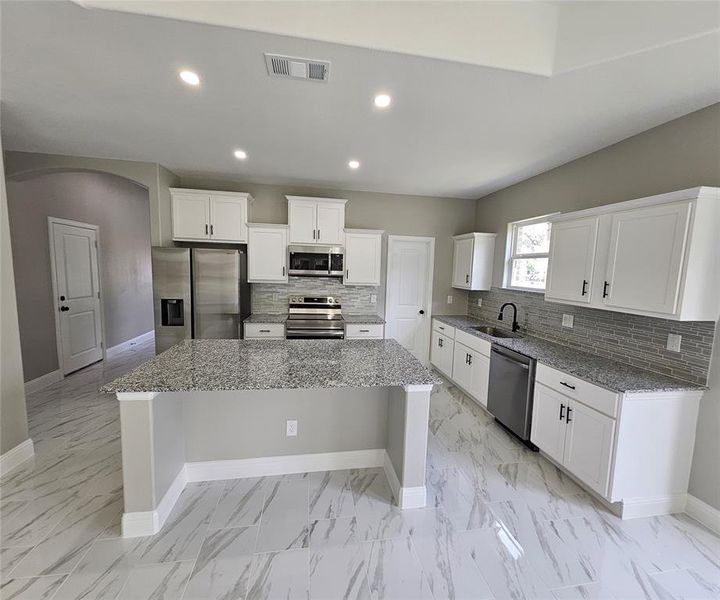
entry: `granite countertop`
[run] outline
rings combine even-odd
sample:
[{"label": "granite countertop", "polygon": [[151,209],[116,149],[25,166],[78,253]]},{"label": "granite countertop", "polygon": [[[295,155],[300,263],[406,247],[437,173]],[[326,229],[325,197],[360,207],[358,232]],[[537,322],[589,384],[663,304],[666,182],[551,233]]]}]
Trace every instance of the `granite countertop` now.
[{"label": "granite countertop", "polygon": [[703,390],[703,386],[672,378],[668,376],[639,368],[607,358],[591,354],[572,347],[565,346],[533,336],[521,334],[513,338],[495,338],[471,328],[483,325],[495,325],[466,316],[441,316],[433,315],[434,318],[467,333],[531,357],[548,366],[578,377],[586,381],[615,392],[633,392],[637,393],[646,392]]},{"label": "granite countertop", "polygon": [[253,313],[242,322],[247,323],[285,323],[288,318],[288,314],[271,314]]},{"label": "granite countertop", "polygon": [[377,315],[365,314],[342,314],[343,318],[346,324],[348,323],[353,324],[385,324],[385,320],[381,317]]},{"label": "granite countertop", "polygon": [[102,392],[178,392],[277,389],[362,387],[379,387],[413,385],[438,384],[443,382],[395,340],[244,340],[215,339],[211,340],[185,340],[126,374],[104,386]]}]

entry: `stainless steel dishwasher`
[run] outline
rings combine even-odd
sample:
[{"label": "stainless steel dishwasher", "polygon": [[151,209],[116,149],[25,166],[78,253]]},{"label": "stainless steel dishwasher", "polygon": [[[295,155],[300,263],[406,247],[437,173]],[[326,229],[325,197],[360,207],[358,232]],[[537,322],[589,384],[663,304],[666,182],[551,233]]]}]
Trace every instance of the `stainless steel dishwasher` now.
[{"label": "stainless steel dishwasher", "polygon": [[516,435],[527,445],[535,449],[530,440],[536,361],[530,357],[503,347],[493,344],[491,348],[489,385],[488,394],[488,410],[502,425]]}]

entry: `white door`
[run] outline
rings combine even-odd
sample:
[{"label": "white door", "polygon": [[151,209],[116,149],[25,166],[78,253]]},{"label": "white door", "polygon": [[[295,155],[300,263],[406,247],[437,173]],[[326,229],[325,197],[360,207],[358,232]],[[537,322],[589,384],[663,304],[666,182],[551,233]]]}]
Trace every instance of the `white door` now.
[{"label": "white door", "polygon": [[103,343],[97,247],[97,229],[92,226],[71,225],[51,218],[49,222],[55,297],[59,338],[60,366],[64,375],[103,359]]},{"label": "white door", "polygon": [[212,240],[216,241],[239,242],[247,242],[247,227],[246,223],[247,219],[246,210],[247,203],[245,199],[222,196],[210,196],[210,219],[211,227],[210,236]]},{"label": "white door", "polygon": [[395,339],[418,358],[422,363],[427,364],[430,339],[430,334],[434,256],[434,238],[429,238],[391,235],[388,239],[387,292],[385,317],[386,321],[386,338]]},{"label": "white door", "polygon": [[682,202],[620,212],[612,215],[611,239],[605,288],[603,295],[603,303],[614,307],[673,315],[676,311],[684,257],[687,241],[691,203]]},{"label": "white door", "polygon": [[471,362],[472,350],[462,344],[455,342],[453,350],[453,359],[451,375],[453,379],[460,387],[469,392],[472,382],[472,369]]},{"label": "white door", "polygon": [[570,402],[568,398],[541,384],[535,384],[531,432],[531,442],[559,463],[563,461],[567,425],[566,422],[568,406]]},{"label": "white door", "polygon": [[210,239],[210,206],[209,195],[172,193],[172,221],[173,239],[190,240],[199,240]]},{"label": "white door", "polygon": [[569,412],[563,462],[565,467],[582,481],[603,496],[607,496],[612,449],[614,437],[615,420],[577,402],[570,402]]},{"label": "white door", "polygon": [[381,272],[381,259],[382,239],[380,234],[345,233],[345,272],[344,283],[351,285],[380,285]]},{"label": "white door", "polygon": [[594,265],[598,225],[598,217],[591,217],[576,220],[554,223],[552,227],[549,260],[545,298],[576,302],[589,303],[591,298],[591,289]]},{"label": "white door", "polygon": [[472,262],[474,241],[471,237],[466,239],[454,240],[453,271],[452,286],[457,288],[470,289],[470,278],[472,270]]},{"label": "white door", "polygon": [[316,219],[317,225],[317,242],[323,244],[342,244],[344,239],[345,213],[345,208],[344,204],[327,202],[329,203],[318,202],[317,207],[317,215]]},{"label": "white door", "polygon": [[470,393],[482,406],[487,407],[490,361],[489,357],[475,351],[472,351],[470,356],[471,376],[470,382],[468,390]]},{"label": "white door", "polygon": [[291,200],[288,204],[289,239],[291,244],[303,244],[307,243],[312,244],[317,243],[317,237],[316,214],[317,203],[313,201]]},{"label": "white door", "polygon": [[248,282],[287,282],[287,229],[283,227],[249,227],[248,232]]},{"label": "white door", "polygon": [[433,330],[431,344],[430,361],[436,368],[452,379],[453,373],[454,341]]}]

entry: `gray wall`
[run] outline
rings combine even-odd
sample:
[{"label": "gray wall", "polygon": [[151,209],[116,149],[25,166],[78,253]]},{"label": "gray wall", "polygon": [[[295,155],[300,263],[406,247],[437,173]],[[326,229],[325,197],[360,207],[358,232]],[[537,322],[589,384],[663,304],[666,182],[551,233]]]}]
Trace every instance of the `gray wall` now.
[{"label": "gray wall", "polygon": [[115,175],[90,172],[52,172],[44,174],[10,177],[7,181],[8,197],[18,310],[25,379],[31,380],[58,369],[51,277],[47,217],[51,216],[98,225],[100,245],[100,273],[102,289],[106,347],[114,346],[153,329],[152,285],[150,255],[150,228],[148,191],[136,183]]},{"label": "gray wall", "polygon": [[8,216],[8,210],[3,162],[0,148],[0,364],[0,455],[28,439],[28,428],[23,377],[23,368],[18,326],[18,321]]},{"label": "gray wall", "polygon": [[[720,187],[720,103],[659,126],[599,151],[485,197],[478,200],[475,221],[476,231],[498,232],[494,277],[494,286],[501,286],[508,222],[559,211],[565,212],[703,185]],[[718,336],[715,336],[711,374],[711,389],[704,394],[700,407],[694,462],[689,492],[720,510],[720,469],[718,465],[718,440],[720,433],[720,367]]]}]

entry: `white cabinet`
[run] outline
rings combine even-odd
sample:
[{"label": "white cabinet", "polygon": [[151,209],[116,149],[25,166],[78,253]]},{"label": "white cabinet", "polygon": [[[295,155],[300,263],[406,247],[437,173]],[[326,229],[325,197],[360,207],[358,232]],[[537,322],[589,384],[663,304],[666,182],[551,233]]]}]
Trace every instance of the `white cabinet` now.
[{"label": "white cabinet", "polygon": [[569,401],[565,396],[541,384],[536,384],[534,392],[531,434],[531,441],[539,448],[558,463],[562,463],[565,443],[566,431],[565,414]]},{"label": "white cabinet", "polygon": [[285,326],[281,323],[255,323],[244,323],[244,339],[248,340],[257,339],[285,339]]},{"label": "white cabinet", "polygon": [[452,287],[469,290],[489,290],[492,283],[492,273],[496,234],[482,233],[471,233],[453,237],[454,248],[453,252]]},{"label": "white cabinet", "polygon": [[289,240],[291,244],[317,244],[340,245],[344,243],[345,209],[346,200],[340,199],[320,198],[293,196],[286,196],[288,205]]},{"label": "white cabinet", "polygon": [[489,376],[489,357],[474,349],[461,343],[456,340],[454,346],[452,380],[482,406],[487,407],[487,400]]},{"label": "white cabinet", "polygon": [[720,218],[720,188],[700,187],[595,208],[552,217],[552,230],[546,300],[614,311],[680,320],[716,321],[720,316],[720,272],[715,265],[718,252],[717,229]]},{"label": "white cabinet", "polygon": [[448,377],[452,377],[453,361],[453,351],[454,343],[452,339],[441,334],[433,330],[431,342],[430,362],[439,370]]},{"label": "white cabinet", "polygon": [[546,299],[568,300],[586,304],[590,302],[591,296],[598,226],[598,217],[587,217],[553,224],[549,254],[550,255],[545,294]]},{"label": "white cabinet", "polygon": [[344,259],[345,275],[343,281],[345,285],[362,285],[379,286],[381,281],[382,230],[367,230],[345,229],[345,252]]},{"label": "white cabinet", "polygon": [[252,199],[250,195],[245,193],[224,192],[171,188],[172,238],[178,241],[193,241],[243,243],[247,243],[247,220],[248,202]]},{"label": "white cabinet", "polygon": [[248,224],[248,282],[287,282],[287,237],[288,229],[286,225],[264,224]]},{"label": "white cabinet", "polygon": [[611,215],[610,247],[603,293],[603,304],[621,309],[641,310],[656,313],[672,314],[676,312],[683,265],[687,244],[688,229],[691,204],[687,201],[619,212]]},{"label": "white cabinet", "polygon": [[384,339],[384,324],[379,324],[346,323],[345,328],[345,339]]}]

